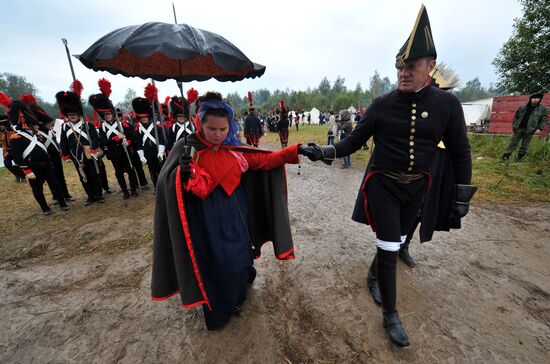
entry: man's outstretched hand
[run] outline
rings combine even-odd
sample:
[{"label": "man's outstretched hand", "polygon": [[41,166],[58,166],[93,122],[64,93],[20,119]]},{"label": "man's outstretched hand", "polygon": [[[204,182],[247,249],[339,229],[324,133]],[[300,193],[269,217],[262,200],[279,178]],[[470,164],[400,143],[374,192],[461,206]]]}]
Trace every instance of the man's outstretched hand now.
[{"label": "man's outstretched hand", "polygon": [[322,151],[320,146],[319,146],[314,143],[309,143],[306,145],[300,145],[298,148],[298,153],[302,155],[306,156],[312,161],[317,161],[322,159],[323,157]]},{"label": "man's outstretched hand", "polygon": [[317,161],[322,160],[326,165],[331,165],[334,158],[335,149],[331,146],[326,146],[322,147],[314,143],[309,143],[306,145],[300,145],[298,148],[298,153],[306,156],[312,161]]}]

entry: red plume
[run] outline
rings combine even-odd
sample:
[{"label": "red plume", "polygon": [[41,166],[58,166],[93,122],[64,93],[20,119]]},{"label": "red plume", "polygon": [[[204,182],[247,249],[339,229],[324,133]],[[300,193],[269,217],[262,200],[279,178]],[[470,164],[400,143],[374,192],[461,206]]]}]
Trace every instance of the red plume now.
[{"label": "red plume", "polygon": [[281,111],[284,107],[284,100],[280,100],[280,105]]},{"label": "red plume", "polygon": [[11,100],[5,93],[1,92],[0,93],[0,105],[3,105],[6,109],[10,109],[9,108],[11,104]]},{"label": "red plume", "polygon": [[156,87],[151,83],[148,83],[146,87],[145,86],[144,94],[145,98],[150,102],[152,102],[158,100],[158,91]]},{"label": "red plume", "polygon": [[169,97],[168,95],[165,99],[164,104],[169,105],[169,103],[171,99],[170,95]]},{"label": "red plume", "polygon": [[111,84],[107,79],[103,78],[99,80],[98,81],[99,88],[102,94],[108,98],[109,98],[110,95],[112,91],[111,90]]},{"label": "red plume", "polygon": [[199,95],[198,91],[193,88],[190,88],[187,92],[187,97],[189,104],[191,104],[195,102],[198,99]]},{"label": "red plume", "polygon": [[36,105],[37,103],[36,99],[35,98],[32,94],[22,94],[24,95],[20,95],[20,98],[25,104],[30,105],[32,104]]},{"label": "red plume", "polygon": [[72,84],[71,85],[71,90],[80,96],[81,96],[83,90],[83,86],[81,82],[78,80],[74,80]]},{"label": "red plume", "polygon": [[249,91],[248,90],[248,95],[249,105],[252,105],[253,103],[253,96],[251,92]]}]

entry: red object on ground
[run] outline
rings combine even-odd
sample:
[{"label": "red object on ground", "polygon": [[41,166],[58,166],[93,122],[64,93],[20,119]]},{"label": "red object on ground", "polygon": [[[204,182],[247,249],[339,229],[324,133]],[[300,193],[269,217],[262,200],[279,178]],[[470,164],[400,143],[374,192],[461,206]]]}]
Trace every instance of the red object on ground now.
[{"label": "red object on ground", "polygon": [[[531,95],[522,95],[520,96],[502,96],[494,97],[491,112],[490,122],[488,130],[489,133],[504,134],[512,134],[512,122],[516,111],[521,105],[526,105]],[[545,93],[541,103],[550,110],[550,93]],[[548,128],[541,133],[537,133],[545,136],[548,135]]]}]

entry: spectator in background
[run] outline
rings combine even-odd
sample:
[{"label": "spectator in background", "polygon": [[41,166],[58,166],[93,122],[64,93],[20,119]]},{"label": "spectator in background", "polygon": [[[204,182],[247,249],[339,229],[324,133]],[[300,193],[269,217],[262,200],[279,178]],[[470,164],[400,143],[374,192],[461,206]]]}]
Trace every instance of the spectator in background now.
[{"label": "spectator in background", "polygon": [[331,110],[329,119],[328,124],[328,130],[327,134],[328,138],[327,145],[333,145],[334,143],[335,136],[337,132],[337,130],[336,119],[334,115],[334,111]]},{"label": "spectator in background", "polygon": [[544,94],[540,92],[531,95],[527,104],[519,107],[516,112],[512,123],[513,125],[513,135],[505,152],[502,157],[504,161],[508,160],[519,142],[522,141],[516,158],[516,162],[521,162],[526,153],[534,133],[543,130],[548,119],[548,109],[541,104]]}]

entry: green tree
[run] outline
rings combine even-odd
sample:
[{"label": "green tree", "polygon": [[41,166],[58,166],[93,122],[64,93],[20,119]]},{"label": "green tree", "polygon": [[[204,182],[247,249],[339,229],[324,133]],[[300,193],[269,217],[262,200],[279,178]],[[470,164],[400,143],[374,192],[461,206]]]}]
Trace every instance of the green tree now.
[{"label": "green tree", "polygon": [[372,100],[389,92],[394,88],[391,82],[388,77],[382,78],[376,69],[374,75],[370,79],[369,99]]},{"label": "green tree", "polygon": [[132,100],[137,97],[137,93],[132,89],[128,88],[124,97],[123,101],[116,104],[116,107],[121,109],[123,112],[127,112],[132,110]]},{"label": "green tree", "polygon": [[352,105],[354,101],[353,96],[352,94],[344,93],[340,93],[335,97],[333,105],[333,109],[336,113],[337,112],[343,109],[347,109]]},{"label": "green tree", "polygon": [[325,76],[319,85],[318,89],[320,93],[324,96],[328,96],[331,90],[331,85],[326,76]]},{"label": "green tree", "polygon": [[342,76],[337,76],[337,78],[333,85],[332,90],[331,90],[333,94],[337,94],[348,91],[345,85],[345,78],[341,77]]},{"label": "green tree", "polygon": [[0,91],[5,93],[12,99],[19,99],[20,95],[25,94],[32,94],[36,96],[38,89],[31,83],[27,81],[25,77],[10,73],[5,72],[5,73],[0,74]]},{"label": "green tree", "polygon": [[481,84],[477,76],[475,79],[468,81],[464,87],[454,93],[458,98],[462,102],[464,102],[477,100],[491,97],[496,95],[495,89],[485,89]]},{"label": "green tree", "polygon": [[515,20],[513,33],[509,40],[505,43],[497,56],[493,61],[500,78],[496,88],[500,90],[508,90],[509,92],[523,94],[539,91],[550,88],[550,0],[519,0],[523,7],[523,17]]}]

